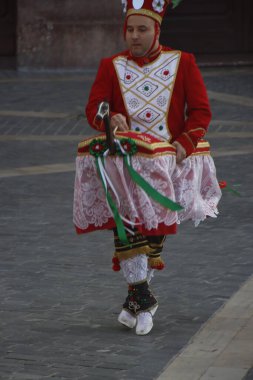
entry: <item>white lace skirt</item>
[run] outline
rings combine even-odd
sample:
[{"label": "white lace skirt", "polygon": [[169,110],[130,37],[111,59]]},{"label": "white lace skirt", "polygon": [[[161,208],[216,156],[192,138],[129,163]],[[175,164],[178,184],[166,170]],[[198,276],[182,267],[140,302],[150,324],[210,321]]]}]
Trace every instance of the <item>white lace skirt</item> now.
[{"label": "white lace skirt", "polygon": [[[137,224],[137,228],[144,234],[164,234],[171,233],[169,227],[175,224],[188,220],[193,220],[196,226],[208,216],[215,217],[218,213],[217,206],[221,196],[221,191],[216,176],[216,171],[213,160],[208,152],[199,152],[189,157],[177,166],[174,155],[167,155],[152,158],[136,155],[132,157],[132,164],[134,169],[153,187],[162,194],[184,207],[184,211],[176,212],[166,209],[148,196],[145,191],[132,181],[127,170],[124,165],[122,157],[116,156],[110,156],[105,159],[105,167],[114,188],[114,192],[110,192],[121,215]],[[107,203],[104,189],[101,180],[98,175],[94,157],[89,155],[76,157],[76,172],[74,198],[74,223],[79,234],[100,229],[106,229],[115,227],[112,213]],[[114,196],[115,190],[119,199]]]},{"label": "white lace skirt", "polygon": [[[166,228],[176,223],[178,219],[177,213],[165,208],[149,197],[144,190],[137,185],[130,177],[128,171],[124,165],[122,157],[116,156],[108,156],[105,160],[105,169],[110,178],[114,191],[109,190],[120,214],[132,222],[137,223],[136,227],[143,233],[150,234],[156,230],[161,230],[166,234]],[[106,198],[101,179],[98,175],[94,157],[89,155],[77,157],[76,162],[76,172],[74,198],[74,222],[78,232],[87,232],[97,229],[111,228],[115,226],[110,209],[107,203]],[[136,155],[132,157],[132,166],[149,184],[162,194],[175,202],[175,194],[172,180],[172,176],[176,166],[174,155],[162,156],[155,158],[148,158]],[[117,197],[114,196],[116,191]]]},{"label": "white lace skirt", "polygon": [[176,200],[184,209],[184,210],[178,213],[178,223],[188,220],[193,220],[196,226],[208,216],[211,217],[216,217],[218,213],[217,205],[221,197],[221,192],[219,184],[216,177],[216,169],[212,157],[208,154],[195,154],[184,160],[181,164],[177,165],[173,173],[172,178],[175,190]]}]

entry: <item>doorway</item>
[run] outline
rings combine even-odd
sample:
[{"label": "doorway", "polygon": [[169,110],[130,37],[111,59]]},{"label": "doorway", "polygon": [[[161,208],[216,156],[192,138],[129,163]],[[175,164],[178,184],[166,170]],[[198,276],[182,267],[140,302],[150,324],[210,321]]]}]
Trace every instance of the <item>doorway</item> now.
[{"label": "doorway", "polygon": [[17,20],[16,0],[1,0],[0,5],[0,68],[11,69],[15,68],[16,64],[16,18]]},{"label": "doorway", "polygon": [[199,56],[205,56],[212,60],[212,56],[221,57],[225,57],[229,60],[233,57],[253,56],[253,0],[192,0],[190,1],[183,1],[175,10],[171,10],[165,18],[162,29],[161,42],[165,45],[178,49],[191,52]]}]

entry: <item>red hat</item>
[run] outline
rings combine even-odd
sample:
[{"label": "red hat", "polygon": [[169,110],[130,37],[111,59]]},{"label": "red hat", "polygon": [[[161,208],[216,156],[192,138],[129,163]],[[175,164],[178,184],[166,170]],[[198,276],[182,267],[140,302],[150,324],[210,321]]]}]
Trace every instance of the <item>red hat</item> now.
[{"label": "red hat", "polygon": [[124,7],[124,12],[126,12],[126,17],[129,17],[131,15],[141,15],[149,17],[161,24],[167,7],[171,3],[173,8],[175,7],[179,4],[181,0],[122,0],[122,3]]}]

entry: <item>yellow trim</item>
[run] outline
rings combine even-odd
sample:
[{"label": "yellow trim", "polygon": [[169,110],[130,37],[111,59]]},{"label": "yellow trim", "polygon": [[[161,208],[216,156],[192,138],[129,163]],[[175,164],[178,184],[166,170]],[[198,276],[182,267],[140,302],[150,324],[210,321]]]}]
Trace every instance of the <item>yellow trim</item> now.
[{"label": "yellow trim", "polygon": [[[170,147],[168,148],[173,148],[173,152],[171,152],[173,155],[174,151],[176,151],[175,147],[171,144],[165,141],[164,142],[152,143],[146,143],[145,141],[141,140],[135,139],[131,137],[131,139],[132,139],[136,142],[137,146],[141,146],[150,151],[157,148],[165,148]],[[84,141],[81,141],[78,145],[78,149],[85,147],[91,143],[92,141],[93,140],[97,138],[97,139],[106,140],[106,136],[105,135],[99,136],[99,135],[88,139]],[[118,137],[123,138],[125,138],[124,135],[122,136],[118,136]],[[114,135],[117,137],[117,133]],[[139,132],[134,132],[137,133]]]},{"label": "yellow trim", "polygon": [[147,245],[137,248],[133,249],[129,249],[128,251],[119,252],[115,251],[114,256],[118,257],[120,259],[118,260],[123,260],[131,258],[137,256],[135,255],[144,254],[148,254],[153,252],[154,250]]},{"label": "yellow trim", "polygon": [[204,152],[195,152],[190,155],[190,157],[193,156],[204,156],[207,155],[205,156],[211,155],[210,152],[211,151],[206,151]]},{"label": "yellow trim", "polygon": [[[158,157],[167,156],[176,156],[176,153],[174,152],[161,152],[153,154],[142,153],[138,153],[134,155],[138,157],[143,157],[151,159]],[[82,157],[90,155],[90,153],[89,152],[86,152],[82,153],[78,153],[77,155],[78,157]]]},{"label": "yellow trim", "polygon": [[129,9],[127,13],[127,17],[131,16],[132,15],[141,15],[153,18],[155,20],[160,24],[162,23],[162,17],[160,16],[156,13],[152,11],[145,9],[138,9],[140,10],[133,9]]},{"label": "yellow trim", "polygon": [[113,59],[113,63],[115,71],[117,76],[118,82],[124,105],[124,107],[126,111],[128,117],[127,117],[129,124],[130,131],[132,129],[131,124],[131,119],[129,115],[128,108],[125,100],[124,93],[122,87],[122,82],[120,78],[117,66],[118,61],[116,61],[120,58],[125,58],[123,59],[119,59],[122,61],[126,64],[127,62],[127,57],[123,56],[121,56]]},{"label": "yellow trim", "polygon": [[159,248],[163,248],[163,243],[159,244],[153,243],[149,243],[150,247],[151,247],[155,249],[156,247],[156,249]]},{"label": "yellow trim", "polygon": [[197,147],[198,148],[206,148],[204,147],[210,148],[210,145],[208,141],[204,141],[202,142],[198,142]]},{"label": "yellow trim", "polygon": [[172,138],[172,134],[170,131],[170,129],[168,123],[168,116],[170,108],[172,96],[173,96],[173,92],[175,83],[177,76],[179,64],[181,60],[181,51],[175,51],[175,59],[177,59],[177,66],[175,70],[174,79],[174,80],[170,85],[170,89],[171,95],[167,106],[167,110],[165,114],[165,118],[167,130],[170,137],[170,138],[169,142]]},{"label": "yellow trim", "polygon": [[[138,249],[138,245],[143,244],[141,247],[144,246],[144,247],[148,245],[148,241],[147,240],[137,241],[136,243],[132,243],[130,239],[132,238],[129,238],[129,244],[124,245],[120,246],[115,246],[115,248],[118,253],[122,252],[127,249],[126,248],[130,246],[134,248],[131,249],[136,249],[136,246]],[[119,241],[118,237],[116,241],[115,239],[115,245],[117,241],[118,243]],[[129,250],[128,248],[127,252]]]}]

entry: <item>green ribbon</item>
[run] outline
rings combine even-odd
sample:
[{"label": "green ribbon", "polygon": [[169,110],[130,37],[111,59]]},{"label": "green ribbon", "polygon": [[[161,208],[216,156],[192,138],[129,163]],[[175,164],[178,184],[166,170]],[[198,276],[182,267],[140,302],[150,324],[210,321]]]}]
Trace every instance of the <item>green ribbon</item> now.
[{"label": "green ribbon", "polygon": [[[104,183],[104,182],[99,166],[98,162],[99,158],[95,156],[95,161],[97,169],[97,173],[98,172],[101,179],[106,196],[106,198],[113,214],[113,216],[116,226],[119,239],[123,244],[129,244],[124,225],[116,206],[113,200]],[[104,158],[100,157],[103,166],[104,168]]]},{"label": "green ribbon", "polygon": [[224,190],[225,190],[231,193],[236,196],[241,197],[241,194],[237,191],[232,188],[232,187],[225,185],[227,186],[221,189]]},{"label": "green ribbon", "polygon": [[124,163],[126,166],[131,177],[133,181],[139,185],[148,195],[163,206],[173,211],[178,211],[183,210],[183,207],[164,196],[156,190],[142,177],[135,171],[131,165],[129,165],[127,156],[123,156]]},{"label": "green ribbon", "polygon": [[[169,209],[173,211],[179,211],[183,210],[183,207],[164,196],[152,187],[144,178],[139,175],[128,161],[130,159],[129,154],[131,155],[135,153],[136,151],[131,139],[129,139],[128,143],[131,143],[131,152],[127,155],[123,155],[124,164],[128,170],[130,176],[134,182],[138,185],[153,199],[164,207]],[[129,242],[126,233],[124,224],[120,214],[114,201],[113,200],[111,195],[108,190],[101,172],[99,164],[99,159],[104,169],[105,166],[104,163],[103,151],[96,152],[93,148],[93,146],[95,143],[99,143],[104,146],[104,142],[97,140],[90,146],[90,153],[94,156],[98,174],[100,176],[105,193],[107,201],[112,212],[113,216],[116,226],[119,239],[123,244],[129,244]],[[117,154],[121,155],[123,153],[118,149]]]}]

